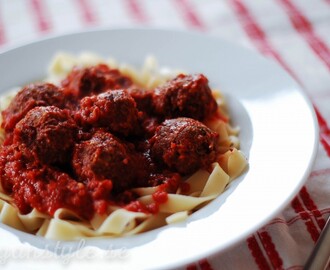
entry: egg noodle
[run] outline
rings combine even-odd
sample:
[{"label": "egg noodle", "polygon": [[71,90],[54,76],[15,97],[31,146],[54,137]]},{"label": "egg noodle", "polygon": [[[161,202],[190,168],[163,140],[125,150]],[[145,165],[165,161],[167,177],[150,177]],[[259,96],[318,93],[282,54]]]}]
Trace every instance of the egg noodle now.
[{"label": "egg noodle", "polygon": [[[73,212],[63,208],[56,211],[53,217],[33,209],[29,214],[20,214],[11,197],[4,193],[0,183],[0,222],[16,229],[55,240],[71,240],[92,237],[119,237],[136,234],[154,229],[165,225],[184,221],[189,215],[217,197],[224,191],[229,183],[243,172],[247,165],[247,161],[244,155],[239,149],[238,128],[234,128],[227,122],[218,119],[204,123],[211,129],[219,134],[219,155],[216,162],[212,164],[213,171],[199,170],[184,181],[190,186],[189,193],[179,188],[174,194],[168,194],[168,200],[159,206],[159,211],[155,214],[129,211],[118,206],[108,206],[107,214],[101,215],[96,213],[90,221],[83,220]],[[54,58],[49,67],[47,82],[58,83],[69,73],[74,66],[89,66],[104,63],[113,68],[117,68],[124,74],[129,76],[136,84],[149,89],[155,88],[183,71],[171,70],[159,67],[154,57],[147,57],[143,66],[138,69],[126,64],[119,64],[113,59],[105,60],[98,56],[91,53],[83,53],[77,56],[66,53],[59,53]],[[134,193],[139,195],[138,201],[146,205],[153,202],[152,194],[156,191],[157,187],[133,188]],[[220,109],[225,114],[226,106],[224,98],[219,91],[212,91]],[[8,106],[14,95],[12,92],[2,98],[0,105],[2,111]],[[0,143],[4,140],[4,130],[0,130]]]}]

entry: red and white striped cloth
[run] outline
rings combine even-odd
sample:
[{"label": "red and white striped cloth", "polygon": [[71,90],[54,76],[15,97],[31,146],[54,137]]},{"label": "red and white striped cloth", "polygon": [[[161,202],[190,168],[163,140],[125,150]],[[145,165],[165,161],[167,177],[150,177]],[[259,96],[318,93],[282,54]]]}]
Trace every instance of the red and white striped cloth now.
[{"label": "red and white striped cloth", "polygon": [[330,5],[330,0],[228,0],[224,1],[210,0],[65,0],[0,0],[0,49],[32,41],[49,34],[59,34],[96,27],[113,27],[148,26],[164,28],[195,30],[212,34],[257,51],[276,61],[300,83],[313,103],[320,126],[320,144],[316,161],[311,174],[305,185],[284,211],[265,226],[231,249],[182,268],[191,270],[196,269],[301,269],[317,240],[330,212]]}]

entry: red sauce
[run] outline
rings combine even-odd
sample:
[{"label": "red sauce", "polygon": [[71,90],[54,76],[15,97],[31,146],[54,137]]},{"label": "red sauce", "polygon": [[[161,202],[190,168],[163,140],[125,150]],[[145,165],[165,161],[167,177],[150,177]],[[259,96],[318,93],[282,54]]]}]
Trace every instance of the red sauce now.
[{"label": "red sauce", "polygon": [[150,212],[147,206],[142,203],[139,201],[134,201],[130,203],[125,207],[126,210],[135,212],[150,213]]},{"label": "red sauce", "polygon": [[160,191],[156,191],[152,196],[153,199],[156,203],[161,204],[166,203],[168,199],[168,193],[166,191],[158,190]]},{"label": "red sauce", "polygon": [[[57,209],[64,208],[71,210],[83,219],[90,220],[95,213],[106,214],[109,205],[117,205],[131,211],[155,214],[159,211],[159,206],[167,202],[169,193],[175,193],[179,186],[186,191],[188,188],[183,179],[200,168],[207,168],[216,159],[218,135],[206,127],[203,122],[215,117],[220,117],[205,75],[180,75],[159,88],[146,90],[134,84],[130,78],[105,65],[98,65],[90,68],[74,68],[59,86],[46,83],[31,84],[21,89],[7,109],[2,112],[3,121],[2,126],[6,131],[4,144],[0,147],[0,182],[5,192],[12,196],[14,203],[22,214],[28,214],[33,208],[52,217]],[[139,196],[130,190],[137,187],[156,187],[157,191],[152,196],[152,203],[145,205],[137,200]]]}]

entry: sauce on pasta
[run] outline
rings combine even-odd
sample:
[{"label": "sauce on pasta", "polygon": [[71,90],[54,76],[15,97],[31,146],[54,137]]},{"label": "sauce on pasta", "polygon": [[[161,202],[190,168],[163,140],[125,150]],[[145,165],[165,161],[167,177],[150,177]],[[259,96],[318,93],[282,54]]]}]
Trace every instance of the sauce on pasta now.
[{"label": "sauce on pasta", "polygon": [[[81,68],[75,67],[59,85],[48,83],[40,83],[30,84],[22,88],[2,113],[2,127],[5,131],[5,138],[0,150],[0,180],[4,192],[12,197],[14,203],[21,214],[28,214],[34,209],[51,216],[59,209],[69,209],[82,219],[91,220],[96,214],[101,215],[107,214],[108,206],[119,206],[129,211],[151,214],[158,214],[160,206],[169,200],[169,194],[175,194],[180,187],[187,192],[190,185],[184,181],[190,175],[201,169],[210,171],[220,152],[218,147],[220,138],[218,133],[212,130],[205,124],[213,119],[228,120],[219,110],[205,76],[201,74],[188,75],[180,74],[173,79],[153,89],[146,89],[134,83],[130,77],[104,64]],[[150,201],[146,203],[136,200],[140,196],[133,190],[144,187],[155,188]]]}]

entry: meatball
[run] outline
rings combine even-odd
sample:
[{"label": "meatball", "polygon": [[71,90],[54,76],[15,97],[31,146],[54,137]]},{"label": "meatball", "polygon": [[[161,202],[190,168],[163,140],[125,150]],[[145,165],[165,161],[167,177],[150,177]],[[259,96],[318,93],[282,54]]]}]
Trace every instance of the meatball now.
[{"label": "meatball", "polygon": [[128,77],[120,73],[120,71],[116,69],[110,69],[107,65],[103,64],[98,65],[84,68],[75,67],[68,75],[65,79],[61,82],[62,86],[70,90],[74,96],[80,98],[94,94],[97,94],[105,91],[109,89],[117,89],[126,88],[132,85],[132,80]]},{"label": "meatball", "polygon": [[157,128],[161,123],[161,121],[156,117],[150,117],[147,115],[143,115],[140,120],[141,122],[141,126],[143,130],[145,139],[146,138],[150,138],[154,135]]},{"label": "meatball", "polygon": [[53,106],[48,106],[44,107],[38,107],[31,109],[22,120],[18,122],[13,132],[14,142],[20,144],[21,151],[25,154],[36,155],[37,159],[43,164],[63,164],[70,160],[77,132],[77,127],[74,121],[70,116],[67,110],[63,110]]},{"label": "meatball", "polygon": [[39,106],[48,106],[52,105],[60,108],[64,108],[65,104],[65,96],[62,90],[61,90],[56,86],[52,84],[48,83],[37,83],[28,85],[21,89],[14,98],[7,109],[2,112],[3,121],[2,126],[6,132],[12,131],[17,123],[33,108]]},{"label": "meatball", "polygon": [[125,143],[110,133],[101,130],[97,130],[91,139],[80,143],[75,146],[73,157],[73,168],[76,175],[83,181],[89,181],[96,180],[100,181],[105,180],[111,180],[113,185],[113,192],[120,192],[132,187],[137,176],[138,167],[140,162],[138,162],[136,153],[133,145]]},{"label": "meatball", "polygon": [[111,132],[122,135],[127,136],[137,130],[138,124],[138,112],[135,101],[128,93],[123,90],[111,90],[96,96],[85,97],[81,101],[80,106],[80,110],[76,113],[75,117],[78,123],[79,123],[83,126],[102,127],[109,129]]},{"label": "meatball", "polygon": [[187,117],[201,121],[215,112],[217,108],[217,104],[208,85],[208,80],[203,74],[191,75],[186,75],[180,74],[174,79],[155,89],[153,99],[153,106],[156,113],[157,114],[166,118]]},{"label": "meatball", "polygon": [[135,101],[137,105],[138,110],[141,111],[145,112],[149,114],[152,113],[152,104],[153,92],[149,90],[146,90],[142,88],[136,86],[132,86],[126,89],[126,90],[132,97]]},{"label": "meatball", "polygon": [[169,168],[184,175],[193,173],[200,168],[205,168],[215,161],[217,149],[218,134],[212,131],[202,123],[196,120],[188,118],[178,118],[174,119],[166,120],[158,127],[154,136],[150,139],[151,147],[151,153],[156,162],[163,164]]}]

